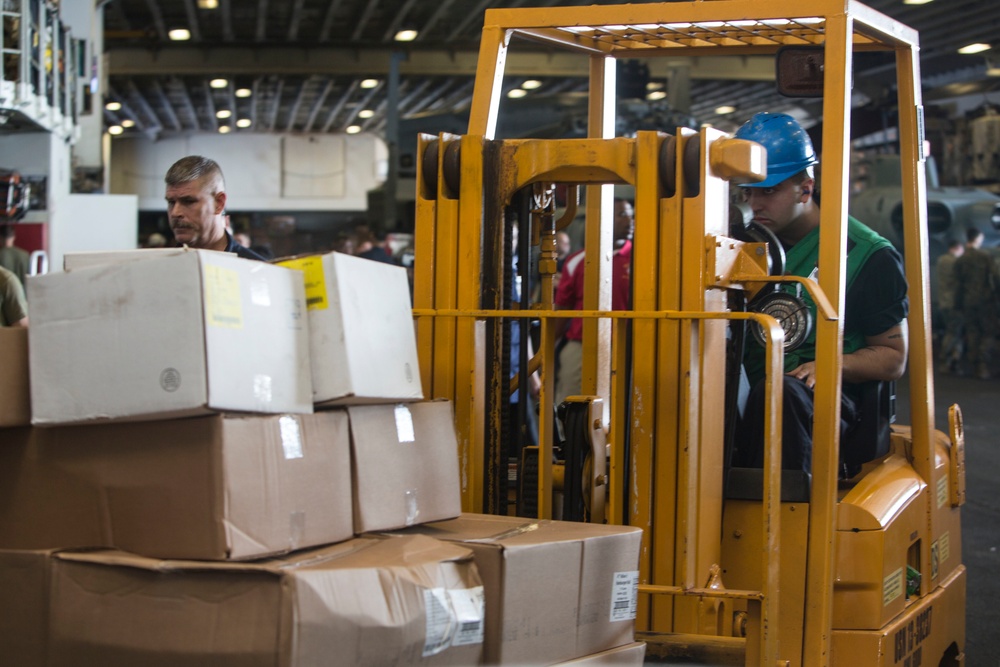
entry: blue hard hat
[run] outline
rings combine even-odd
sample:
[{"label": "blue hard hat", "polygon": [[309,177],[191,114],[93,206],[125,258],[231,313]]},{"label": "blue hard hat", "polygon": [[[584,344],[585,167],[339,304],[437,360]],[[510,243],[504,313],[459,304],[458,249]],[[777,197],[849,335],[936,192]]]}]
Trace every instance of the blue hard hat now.
[{"label": "blue hard hat", "polygon": [[812,143],[808,135],[793,117],[788,114],[761,112],[756,114],[736,131],[735,137],[756,142],[762,145],[767,151],[767,177],[761,182],[742,184],[742,187],[765,188],[774,186],[818,162]]}]

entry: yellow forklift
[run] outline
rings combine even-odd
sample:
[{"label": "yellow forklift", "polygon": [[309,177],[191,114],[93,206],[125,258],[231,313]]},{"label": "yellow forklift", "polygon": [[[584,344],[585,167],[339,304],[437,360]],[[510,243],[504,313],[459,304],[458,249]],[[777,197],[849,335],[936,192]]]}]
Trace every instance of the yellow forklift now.
[{"label": "yellow forklift", "polygon": [[[414,305],[425,396],[454,400],[465,510],[510,513],[510,456],[519,457],[518,474],[534,479],[531,491],[516,496],[518,513],[643,527],[637,635],[648,644],[647,659],[711,664],[897,666],[964,665],[965,570],[961,557],[960,508],[964,501],[964,443],[960,411],[951,407],[949,434],[935,431],[928,287],[924,150],[917,33],[854,0],[706,0],[623,5],[487,10],[467,135],[420,135],[416,201]],[[664,128],[615,137],[616,62],[621,59],[730,57],[741,68],[745,59],[773,58],[779,89],[822,96],[822,201],[818,280],[783,275],[781,253],[775,240],[749,223],[730,198],[731,183],[760,181],[767,174],[764,148],[712,128]],[[842,481],[839,433],[849,163],[852,57],[861,50],[894,54],[903,182],[903,225],[910,308],[908,366],[911,426],[893,424],[891,386],[872,399],[866,461]],[[582,58],[590,70],[588,138],[578,139],[495,139],[507,51],[532,42]],[[817,363],[812,474],[781,470],[782,349],[807,324],[777,309],[749,309],[750,300],[792,280],[815,301]],[[763,469],[739,469],[730,464],[742,341],[751,326],[766,347],[765,459]],[[584,310],[555,310],[556,233],[575,217],[580,194],[585,195]],[[635,225],[631,267],[631,309],[611,310],[612,196],[615,185],[634,187]],[[582,393],[558,408],[553,405],[556,326],[567,317],[583,318]],[[510,413],[512,391],[528,392],[527,375],[541,375],[538,446],[519,453]],[[530,284],[528,244],[538,245],[539,299],[531,303],[528,288],[515,303],[511,235],[518,227],[521,286]],[[532,322],[539,327],[537,354],[510,354],[512,331],[526,341]],[[564,209],[555,205],[562,190],[570,192]]]}]

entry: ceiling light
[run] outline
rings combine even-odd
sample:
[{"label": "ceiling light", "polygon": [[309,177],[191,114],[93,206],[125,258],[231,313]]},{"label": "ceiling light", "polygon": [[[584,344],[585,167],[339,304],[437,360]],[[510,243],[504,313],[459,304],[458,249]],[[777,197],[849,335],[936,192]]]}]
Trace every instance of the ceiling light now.
[{"label": "ceiling light", "polygon": [[517,88],[509,91],[506,95],[510,98],[521,98],[527,95],[527,91]]},{"label": "ceiling light", "polygon": [[716,108],[715,113],[719,115],[724,115],[733,113],[736,109],[736,107],[729,105],[724,105]]},{"label": "ceiling light", "polygon": [[928,3],[933,0],[903,0],[903,4],[914,5],[920,5]]},{"label": "ceiling light", "polygon": [[228,125],[221,125],[218,129],[218,133],[224,134],[228,133],[231,131],[231,127]]},{"label": "ceiling light", "polygon": [[397,32],[394,37],[394,40],[400,42],[409,42],[415,40],[418,35],[418,31],[413,29],[404,29]]},{"label": "ceiling light", "polygon": [[112,101],[105,104],[105,109],[109,111],[119,111],[122,107],[121,103],[116,101]]},{"label": "ceiling light", "polygon": [[175,41],[184,41],[189,40],[191,36],[189,29],[179,28],[177,29],[173,29],[168,32],[168,36],[170,40]]},{"label": "ceiling light", "polygon": [[123,119],[120,124],[124,128],[130,128],[134,126],[136,122],[130,119]]},{"label": "ceiling light", "polygon": [[232,114],[231,110],[225,109],[221,109],[216,112],[216,117],[219,119],[225,119],[230,118]]},{"label": "ceiling light", "polygon": [[982,52],[991,49],[991,45],[983,43],[975,43],[964,46],[958,49],[958,53],[963,54],[973,54]]},{"label": "ceiling light", "polygon": [[252,93],[251,89],[247,88],[240,88],[235,91],[235,96],[239,98],[244,98],[251,97]]},{"label": "ceiling light", "polygon": [[358,112],[358,117],[364,119],[368,119],[373,117],[375,113],[372,109],[365,109]]},{"label": "ceiling light", "polygon": [[650,101],[654,101],[664,99],[667,97],[667,92],[660,90],[651,92],[646,95],[646,99]]},{"label": "ceiling light", "polygon": [[123,133],[123,128],[119,125],[113,125],[108,128],[108,133],[112,135],[119,135]]},{"label": "ceiling light", "polygon": [[247,118],[238,119],[236,123],[237,127],[244,128],[251,127],[252,123],[251,119]]},{"label": "ceiling light", "polygon": [[542,86],[542,82],[538,80],[533,79],[529,79],[522,83],[521,87],[526,90],[534,90],[539,88]]},{"label": "ceiling light", "polygon": [[210,87],[217,89],[225,88],[228,84],[228,80],[224,78],[219,78],[210,80]]},{"label": "ceiling light", "polygon": [[349,134],[356,134],[360,132],[362,128],[358,125],[351,125],[346,128],[346,132]]},{"label": "ceiling light", "polygon": [[662,82],[651,81],[646,84],[646,90],[651,91],[659,90],[663,89],[664,85]]},{"label": "ceiling light", "polygon": [[218,9],[218,0],[198,0],[197,4],[200,9]]},{"label": "ceiling light", "polygon": [[379,81],[376,79],[365,79],[360,83],[360,87],[366,89],[371,89],[376,87],[379,85]]}]

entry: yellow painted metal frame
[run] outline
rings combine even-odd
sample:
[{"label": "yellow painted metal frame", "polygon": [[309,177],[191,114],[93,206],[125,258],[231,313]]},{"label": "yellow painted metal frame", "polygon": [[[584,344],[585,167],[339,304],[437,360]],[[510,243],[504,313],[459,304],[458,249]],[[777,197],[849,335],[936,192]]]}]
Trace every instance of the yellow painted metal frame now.
[{"label": "yellow painted metal frame", "polygon": [[[719,387],[719,319],[725,319],[721,289],[767,282],[753,275],[714,275],[713,244],[726,217],[721,179],[732,176],[712,160],[712,145],[726,140],[719,132],[678,130],[676,137],[644,131],[633,140],[613,139],[614,59],[657,56],[769,54],[786,45],[811,44],[824,46],[827,72],[850,71],[853,49],[896,51],[904,189],[906,270],[911,279],[909,321],[913,466],[931,490],[950,480],[953,497],[963,497],[961,442],[954,442],[949,466],[934,466],[929,304],[926,278],[927,244],[917,35],[914,31],[853,0],[816,0],[807,7],[790,0],[718,0],[606,6],[487,10],[468,136],[421,137],[421,156],[430,143],[439,142],[435,192],[418,192],[415,301],[425,395],[455,399],[465,509],[476,510],[482,503],[484,429],[498,426],[484,415],[483,322],[491,317],[516,317],[510,311],[480,310],[482,257],[484,174],[497,178],[503,197],[534,181],[573,182],[587,184],[586,310],[572,313],[585,319],[584,392],[607,399],[612,485],[629,476],[631,484],[625,505],[617,493],[608,494],[610,520],[644,527],[640,567],[643,591],[672,594],[641,599],[639,623],[695,634],[700,630],[687,598],[705,599],[703,578],[717,551],[721,498],[719,453],[707,444],[719,441],[718,418],[709,408]],[[803,653],[791,662],[809,666],[830,664],[840,405],[844,293],[850,98],[847,77],[826,76],[825,89],[819,286],[808,285],[824,315],[817,323],[817,375],[813,483],[807,547]],[[494,143],[503,157],[488,165],[483,148],[494,139],[507,49],[514,38],[538,41],[589,56],[592,88],[588,140],[550,142],[526,140]],[[636,219],[633,265],[634,313],[610,312],[610,183],[634,184]],[[780,387],[769,374],[765,492],[761,519],[769,536],[777,535]],[[747,646],[746,665],[775,664],[779,652],[768,624],[777,624],[777,591],[766,583],[750,627],[762,641]],[[676,151],[676,191],[665,193],[656,159],[668,139]],[[450,191],[445,177],[445,146],[461,142],[461,180],[457,192]],[[632,320],[632,348],[652,351],[633,367],[630,386],[624,382],[626,322]],[[921,543],[920,567],[928,569],[941,515],[927,510],[927,537]],[[700,192],[687,192],[682,164],[697,142]],[[776,582],[775,542],[768,538],[761,556],[761,582]],[[543,352],[554,343],[552,320],[568,315],[545,309],[531,313],[541,321]],[[539,486],[539,516],[550,516],[551,467],[543,464]],[[541,352],[542,402],[552,395],[553,360]],[[543,462],[550,460],[551,417],[544,409],[540,427]],[[952,574],[924,572],[922,595]],[[626,429],[633,445],[631,460],[613,445],[624,440]],[[731,597],[757,600],[753,594],[733,591]]]}]

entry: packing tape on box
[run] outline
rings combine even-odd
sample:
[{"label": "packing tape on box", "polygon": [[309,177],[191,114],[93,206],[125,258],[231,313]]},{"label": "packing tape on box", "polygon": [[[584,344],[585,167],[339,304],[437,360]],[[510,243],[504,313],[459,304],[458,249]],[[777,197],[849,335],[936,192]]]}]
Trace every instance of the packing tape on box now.
[{"label": "packing tape on box", "polygon": [[418,493],[416,489],[409,489],[404,492],[404,499],[406,515],[405,524],[408,527],[417,524],[420,512],[418,498]]},{"label": "packing tape on box", "polygon": [[394,412],[398,442],[402,443],[415,442],[415,433],[412,414],[408,407],[404,404],[396,404]]},{"label": "packing tape on box", "polygon": [[256,374],[253,379],[253,395],[256,400],[264,404],[270,404],[273,399],[273,381],[271,376],[262,374]]},{"label": "packing tape on box", "polygon": [[296,417],[289,415],[285,415],[279,418],[279,427],[282,446],[286,460],[301,458],[304,456],[302,442],[300,422]]},{"label": "packing tape on box", "polygon": [[483,543],[487,544],[496,542],[530,532],[537,530],[540,526],[540,522],[529,522],[489,537],[467,540],[468,542]]},{"label": "packing tape on box", "polygon": [[289,548],[293,551],[298,549],[304,544],[306,516],[304,511],[292,511],[290,514],[289,537]]}]

